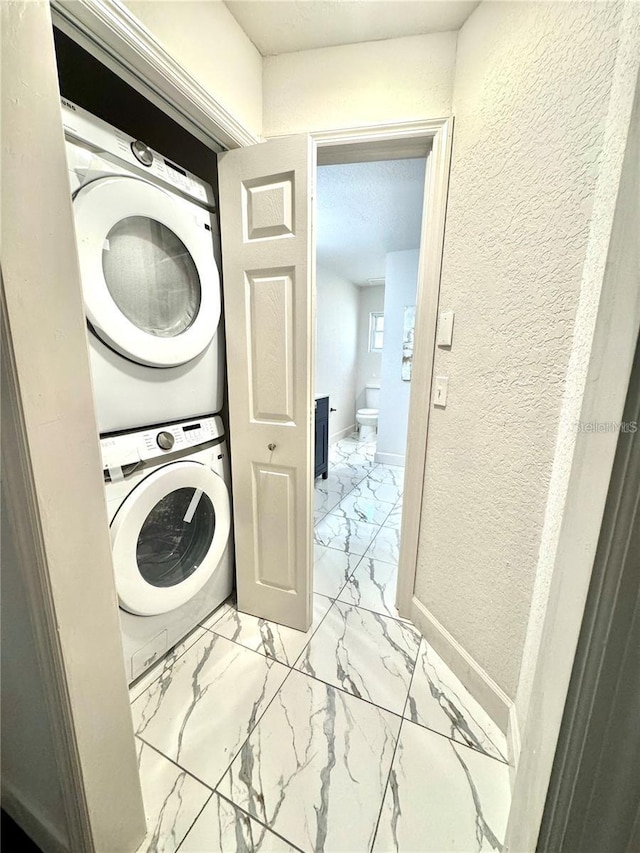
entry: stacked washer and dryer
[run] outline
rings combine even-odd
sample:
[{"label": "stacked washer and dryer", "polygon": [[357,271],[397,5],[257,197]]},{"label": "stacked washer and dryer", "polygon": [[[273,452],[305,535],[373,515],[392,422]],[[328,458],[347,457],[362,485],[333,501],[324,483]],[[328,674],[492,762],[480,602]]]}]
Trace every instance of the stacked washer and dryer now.
[{"label": "stacked washer and dryer", "polygon": [[61,101],[86,318],[95,407],[99,429],[115,576],[128,681],[132,682],[174,646],[230,594],[233,584],[228,452],[220,413],[224,394],[224,345],[221,327],[221,291],[213,239],[217,230],[212,187],[151,149],[66,100]]}]

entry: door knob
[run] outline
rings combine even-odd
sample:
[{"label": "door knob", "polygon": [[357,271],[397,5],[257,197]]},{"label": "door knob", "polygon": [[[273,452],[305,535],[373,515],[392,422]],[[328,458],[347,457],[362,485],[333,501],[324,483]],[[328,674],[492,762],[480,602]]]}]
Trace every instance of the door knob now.
[{"label": "door knob", "polygon": [[274,443],[270,443],[268,444],[268,448],[270,451],[274,451],[276,448],[276,444]]}]

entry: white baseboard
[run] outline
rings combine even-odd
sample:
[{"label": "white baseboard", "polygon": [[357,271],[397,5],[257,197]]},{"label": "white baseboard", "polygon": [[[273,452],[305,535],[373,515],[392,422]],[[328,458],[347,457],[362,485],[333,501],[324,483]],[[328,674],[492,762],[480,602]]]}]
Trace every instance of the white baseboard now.
[{"label": "white baseboard", "polygon": [[380,452],[376,452],[375,457],[375,462],[382,464],[404,467],[405,465],[405,456],[398,454]]},{"label": "white baseboard", "polygon": [[451,669],[505,735],[508,731],[512,702],[504,692],[422,603],[413,595],[411,606],[411,619],[436,652]]},{"label": "white baseboard", "polygon": [[329,440],[329,444],[331,445],[355,432],[356,432],[356,424],[352,424],[347,427],[337,432],[330,435]]},{"label": "white baseboard", "polygon": [[[51,824],[49,819],[42,814],[37,806],[30,802],[28,797],[19,792],[13,784],[3,777],[2,782],[2,807],[33,841],[40,848],[48,853],[69,853],[69,844],[62,836],[59,829]],[[60,816],[64,821],[64,815]]]}]

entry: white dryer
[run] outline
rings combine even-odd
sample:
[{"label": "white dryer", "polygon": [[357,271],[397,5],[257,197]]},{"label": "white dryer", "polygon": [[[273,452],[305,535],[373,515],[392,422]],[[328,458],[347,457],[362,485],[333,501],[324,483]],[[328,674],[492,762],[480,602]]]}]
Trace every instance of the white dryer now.
[{"label": "white dryer", "polygon": [[100,439],[116,586],[119,602],[125,662],[129,682],[133,681],[158,660],[230,595],[233,583],[228,457],[222,422],[219,417],[209,417]]},{"label": "white dryer", "polygon": [[221,312],[220,278],[214,254],[214,236],[217,232],[212,187],[141,143],[63,99],[62,110],[82,285],[87,320],[92,378],[99,430],[101,434],[218,411],[223,405],[224,347],[220,326]]}]

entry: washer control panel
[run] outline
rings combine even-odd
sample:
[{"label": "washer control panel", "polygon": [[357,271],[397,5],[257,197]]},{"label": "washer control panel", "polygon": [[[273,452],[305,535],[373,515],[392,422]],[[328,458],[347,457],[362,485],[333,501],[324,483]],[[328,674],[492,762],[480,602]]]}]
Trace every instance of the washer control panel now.
[{"label": "washer control panel", "polygon": [[173,452],[205,443],[217,437],[218,433],[215,428],[214,418],[203,418],[203,419],[144,431],[140,436],[140,459],[150,459],[166,453]]},{"label": "washer control panel", "polygon": [[141,461],[156,459],[173,452],[182,451],[208,442],[224,435],[223,425],[220,416],[211,416],[198,419],[102,438],[100,442],[104,470],[114,468]]}]

